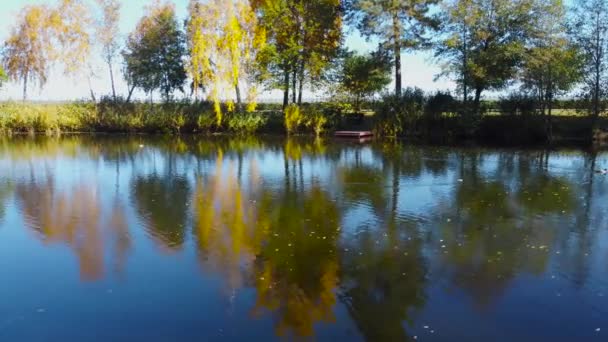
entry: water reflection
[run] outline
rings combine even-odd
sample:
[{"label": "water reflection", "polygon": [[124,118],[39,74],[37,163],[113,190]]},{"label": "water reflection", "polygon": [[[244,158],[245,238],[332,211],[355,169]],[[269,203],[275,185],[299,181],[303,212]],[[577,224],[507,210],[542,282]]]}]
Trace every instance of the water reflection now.
[{"label": "water reflection", "polygon": [[188,202],[190,194],[190,187],[188,181],[178,175],[173,175],[170,170],[166,174],[160,175],[156,173],[145,176],[137,177],[133,180],[132,191],[133,202],[145,227],[154,238],[158,240],[160,244],[170,250],[181,248],[185,240],[186,230],[186,219],[188,212]]},{"label": "water reflection", "polygon": [[[460,308],[465,316],[502,312],[506,298],[519,298],[518,286],[562,292],[578,289],[575,297],[608,292],[605,268],[599,260],[606,255],[606,179],[592,172],[608,162],[605,154],[574,151],[505,151],[474,149],[426,148],[389,143],[363,145],[310,139],[264,139],[252,138],[176,139],[83,137],[0,140],[0,232],[24,228],[44,246],[65,245],[75,254],[82,281],[109,281],[115,275],[137,283],[142,274],[151,273],[162,279],[172,269],[185,271],[187,284],[175,284],[175,291],[194,296],[194,288],[217,278],[221,283],[212,296],[224,298],[232,315],[245,315],[255,325],[270,321],[278,338],[328,338],[338,336],[373,341],[410,340],[426,331],[422,319],[443,321],[445,330],[459,329],[441,314],[433,297],[440,293],[461,295],[441,304]],[[608,311],[608,302],[599,300],[591,308],[585,300],[571,307],[574,318],[591,310]],[[533,312],[557,305],[557,297],[538,297],[539,309],[527,308]],[[147,259],[161,257],[172,266],[158,269]],[[552,279],[564,280],[559,291],[546,283]],[[186,271],[191,263],[202,271],[196,274]],[[502,335],[505,340],[522,332]],[[190,336],[206,337],[204,331]],[[479,337],[463,334],[471,341]]]},{"label": "water reflection", "polygon": [[[106,253],[116,253],[115,261],[119,270],[124,263],[124,256],[129,247],[128,228],[125,224],[123,214],[123,206],[115,204],[109,210],[104,207],[97,185],[84,182],[80,182],[63,189],[59,189],[53,176],[49,175],[42,179],[38,178],[33,169],[29,180],[18,184],[15,188],[15,197],[22,213],[25,226],[35,232],[35,236],[39,238],[45,243],[50,244],[63,243],[68,245],[77,256],[80,267],[80,273],[83,280],[98,280],[104,275],[104,257]],[[110,217],[110,221],[105,221],[103,217]]]}]

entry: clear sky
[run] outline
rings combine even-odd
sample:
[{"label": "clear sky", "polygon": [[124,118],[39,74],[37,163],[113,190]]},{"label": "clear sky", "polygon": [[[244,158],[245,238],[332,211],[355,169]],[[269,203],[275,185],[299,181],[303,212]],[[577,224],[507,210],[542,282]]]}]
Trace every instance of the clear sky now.
[{"label": "clear sky", "polygon": [[[417,86],[427,91],[436,90],[451,90],[455,88],[454,83],[446,79],[434,80],[439,71],[438,67],[432,60],[432,54],[428,52],[419,52],[415,53],[404,53],[402,57],[403,71],[403,86]],[[76,79],[64,77],[59,67],[54,67],[52,71],[49,80],[42,89],[34,85],[29,88],[28,92],[30,100],[53,101],[84,99],[90,98],[87,78],[81,77]],[[0,0],[0,39],[2,43],[7,37],[18,13],[23,6],[31,4],[56,4],[58,0]],[[122,0],[120,28],[122,40],[135,28],[137,22],[142,15],[144,6],[154,0]],[[97,96],[110,93],[110,83],[107,69],[100,59],[98,50],[93,52],[92,64],[96,74],[92,81],[92,87]],[[366,42],[356,31],[346,28],[346,46],[352,50],[364,52],[374,48],[377,44]],[[22,85],[10,81],[0,89],[0,100],[20,99],[22,95]],[[185,19],[188,0],[173,0],[180,22]],[[261,100],[280,100],[280,92],[274,91],[261,94]],[[117,92],[123,94],[127,92],[126,84],[120,77],[116,77]],[[305,98],[311,99],[321,97],[320,92],[305,92]],[[119,70],[118,62],[114,70]],[[140,97],[144,95],[140,93],[135,95]],[[86,0],[93,4],[94,0]]]}]

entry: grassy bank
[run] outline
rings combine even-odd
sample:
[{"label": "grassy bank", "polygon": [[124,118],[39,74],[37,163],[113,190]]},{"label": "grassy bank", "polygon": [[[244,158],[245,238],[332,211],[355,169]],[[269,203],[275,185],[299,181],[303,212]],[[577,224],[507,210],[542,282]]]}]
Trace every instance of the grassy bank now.
[{"label": "grassy bank", "polygon": [[[385,102],[369,105],[375,109],[364,114],[354,114],[348,105],[331,103],[307,104],[300,107],[291,106],[285,111],[277,104],[262,105],[252,112],[230,110],[226,107],[222,108],[223,115],[219,124],[211,103],[175,103],[161,104],[139,103],[97,103],[40,104],[13,102],[0,103],[0,133],[5,134],[51,134],[75,132],[146,133],[176,134],[181,133],[218,133],[247,134],[260,133],[283,134],[328,134],[339,129],[375,130],[378,135],[407,137],[422,140],[445,141],[455,141],[467,139],[505,144],[521,144],[542,143],[547,140],[545,117],[534,115],[483,115],[473,119],[454,114],[442,108],[430,110],[421,102],[398,102]],[[590,141],[591,119],[580,115],[562,115],[552,117],[552,130],[555,141]],[[608,127],[608,118],[601,117],[599,126]]]},{"label": "grassy bank", "polygon": [[213,111],[208,104],[187,104],[183,103],[159,104],[135,103],[128,104],[90,103],[47,104],[1,103],[0,108],[0,131],[6,134],[23,133],[93,132],[134,132],[157,133],[203,132],[224,131],[253,132],[267,125],[273,120],[281,120],[280,112],[259,112],[247,113],[237,116],[232,113],[227,113],[219,126]]},{"label": "grassy bank", "polygon": [[46,104],[11,102],[0,103],[0,132],[4,134],[38,133],[47,134],[77,132],[153,133],[227,133],[242,134],[261,133],[324,134],[332,130],[351,126],[360,122],[361,118],[350,115],[346,115],[347,111],[340,104],[306,104],[301,107],[291,106],[290,115],[286,116],[281,105],[271,104],[259,105],[255,111],[236,110],[223,105],[221,119],[218,120],[212,104],[204,102],[196,103],[177,102],[161,104],[155,103],[94,103],[82,102],[62,104]]}]

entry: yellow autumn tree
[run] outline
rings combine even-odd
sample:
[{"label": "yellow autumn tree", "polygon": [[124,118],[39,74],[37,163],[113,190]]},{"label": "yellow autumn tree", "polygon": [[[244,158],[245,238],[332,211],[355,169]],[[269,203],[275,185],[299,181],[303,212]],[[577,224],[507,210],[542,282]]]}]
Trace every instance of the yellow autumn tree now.
[{"label": "yellow autumn tree", "polygon": [[[208,86],[210,99],[214,102],[217,124],[221,124],[222,115],[220,94],[225,94],[232,88],[235,92],[237,105],[240,109],[242,101],[240,88],[254,64],[255,53],[262,47],[265,41],[264,32],[258,29],[256,17],[250,5],[248,0],[211,0],[203,3],[199,0],[191,0],[189,4],[189,18],[187,24],[187,38],[190,55],[189,73],[193,80],[193,90],[196,94],[200,85]],[[248,89],[248,100],[252,102],[256,98],[252,94],[256,89],[251,85]],[[228,108],[233,107],[232,100],[228,98]]]},{"label": "yellow autumn tree", "polygon": [[7,75],[11,80],[23,83],[23,100],[27,100],[27,92],[28,82],[37,82],[41,88],[47,81],[49,69],[53,57],[51,52],[52,42],[52,37],[51,33],[47,28],[50,22],[49,13],[52,11],[46,6],[40,5],[38,6],[27,6],[23,8],[16,21],[16,23],[4,45],[4,51],[2,61]]},{"label": "yellow autumn tree", "polygon": [[116,102],[116,91],[114,82],[113,65],[114,59],[118,56],[120,47],[118,40],[119,38],[119,31],[118,24],[120,17],[120,3],[116,0],[96,0],[97,4],[100,8],[102,13],[100,21],[98,22],[96,36],[102,48],[102,55],[104,60],[108,66],[110,77],[112,93],[113,98]]},{"label": "yellow autumn tree", "polygon": [[65,67],[64,71],[66,75],[75,75],[82,71],[85,67],[90,55],[91,45],[91,35],[89,31],[92,21],[89,15],[89,10],[82,0],[62,0],[52,15],[51,28],[54,32],[60,48],[57,54],[58,59],[63,63]]},{"label": "yellow autumn tree", "polygon": [[62,63],[65,67],[64,71],[66,75],[75,76],[85,69],[89,57],[91,42],[90,35],[88,31],[91,22],[88,9],[82,0],[62,0],[55,8],[43,5],[24,7],[4,46],[3,63],[10,79],[23,82],[23,99],[27,99],[27,91],[28,81],[38,82],[41,87],[46,83],[51,64],[57,61]]}]

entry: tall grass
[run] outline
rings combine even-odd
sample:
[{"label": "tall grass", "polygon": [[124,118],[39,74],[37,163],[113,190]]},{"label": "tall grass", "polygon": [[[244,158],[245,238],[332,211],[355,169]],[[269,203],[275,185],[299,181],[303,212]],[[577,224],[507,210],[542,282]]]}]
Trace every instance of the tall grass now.
[{"label": "tall grass", "polygon": [[218,125],[213,109],[209,103],[175,103],[161,104],[139,103],[101,103],[43,104],[8,102],[0,103],[0,134],[36,133],[49,134],[64,132],[121,132],[170,133],[217,132],[253,133],[261,129],[267,124],[269,115],[265,112],[227,112],[222,122]]},{"label": "tall grass", "polygon": [[65,131],[90,131],[94,126],[97,119],[97,113],[95,105],[82,103],[66,104],[26,104],[7,102],[5,103],[0,103],[0,131],[4,133],[44,133],[48,134]]},{"label": "tall grass", "polygon": [[[228,132],[235,134],[273,133],[290,134],[301,133],[319,135],[338,129],[374,129],[378,136],[402,136],[422,138],[497,140],[511,142],[544,141],[544,122],[539,115],[484,115],[472,118],[477,121],[465,121],[469,116],[460,115],[459,103],[448,94],[440,93],[429,96],[417,89],[406,89],[400,97],[388,95],[375,103],[373,116],[362,116],[360,121],[350,107],[335,103],[289,105],[284,112],[279,105],[266,105],[255,111],[230,111],[227,105],[221,106],[224,113],[222,122],[217,122],[212,104],[205,102],[176,102],[163,104],[112,102],[91,103],[81,102],[65,104],[46,104],[11,102],[0,102],[0,135],[27,133],[52,135],[64,132],[86,132],[159,133],[167,134]],[[554,136],[565,139],[591,139],[591,120],[583,116],[556,116],[552,124]],[[513,112],[512,108],[518,108],[515,113],[523,113],[520,107],[509,106],[503,102],[503,113]],[[599,124],[603,127],[608,127],[608,118],[600,117]],[[519,99],[513,99],[509,104],[514,103],[519,106]]]}]

